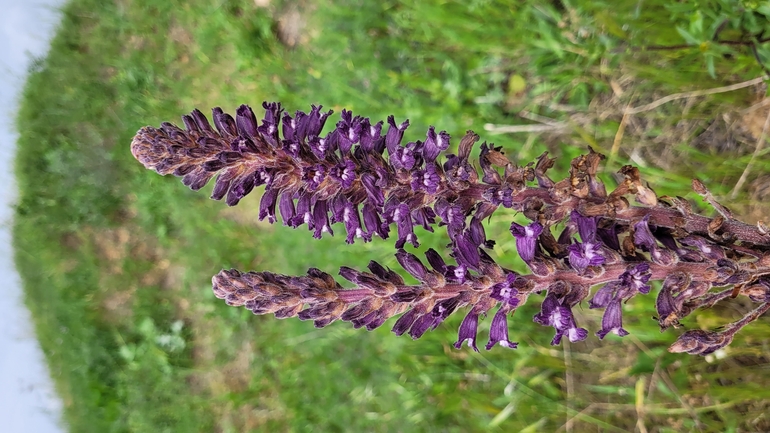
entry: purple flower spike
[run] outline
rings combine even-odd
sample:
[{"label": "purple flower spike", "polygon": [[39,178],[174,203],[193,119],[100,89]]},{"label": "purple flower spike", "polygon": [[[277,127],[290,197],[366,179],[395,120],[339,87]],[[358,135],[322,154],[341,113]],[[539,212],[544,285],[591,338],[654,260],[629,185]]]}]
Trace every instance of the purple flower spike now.
[{"label": "purple flower spike", "polygon": [[496,313],[490,326],[489,342],[485,346],[486,350],[489,350],[499,342],[500,346],[512,349],[516,349],[519,343],[508,341],[507,313],[511,310],[505,306],[501,306]]},{"label": "purple flower spike", "polygon": [[526,227],[513,222],[510,227],[511,232],[516,239],[517,250],[520,257],[527,263],[531,262],[534,258],[537,247],[537,242],[538,236],[543,232],[543,227],[539,222],[534,222]]},{"label": "purple flower spike", "polygon": [[454,345],[455,349],[460,349],[463,343],[467,341],[468,347],[471,347],[474,351],[479,352],[476,342],[479,317],[479,313],[474,310],[476,309],[471,309],[461,323],[458,333],[458,341]]},{"label": "purple flower spike", "polygon": [[569,262],[572,267],[581,273],[589,266],[599,266],[605,262],[605,258],[601,253],[601,248],[599,244],[588,242],[579,243],[578,241],[568,247],[569,255]]},{"label": "purple flower spike", "polygon": [[625,336],[629,334],[622,326],[622,312],[621,299],[615,298],[609,302],[605,310],[602,320],[602,329],[595,334],[602,340],[608,333],[614,333],[621,337]]},{"label": "purple flower spike", "polygon": [[506,282],[493,285],[491,289],[490,297],[494,299],[507,304],[512,307],[515,307],[519,305],[518,290],[514,286],[517,277],[515,273],[512,272],[507,274],[506,278]]}]

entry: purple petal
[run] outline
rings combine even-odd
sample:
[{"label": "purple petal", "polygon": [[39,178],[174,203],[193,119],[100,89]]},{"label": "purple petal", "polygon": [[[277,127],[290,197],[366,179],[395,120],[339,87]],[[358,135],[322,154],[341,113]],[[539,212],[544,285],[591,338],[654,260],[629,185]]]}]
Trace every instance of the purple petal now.
[{"label": "purple petal", "polygon": [[433,163],[440,153],[448,148],[450,136],[446,131],[442,131],[437,135],[433,126],[430,126],[427,135],[422,153],[425,160]]},{"label": "purple petal", "polygon": [[280,103],[270,103],[264,102],[263,107],[266,111],[265,116],[261,124],[258,128],[259,133],[274,147],[277,147],[279,142],[278,131],[282,109]]},{"label": "purple petal", "polygon": [[649,215],[648,213],[645,217],[634,225],[634,232],[633,241],[635,245],[641,248],[645,251],[651,251],[657,247],[657,244],[648,224]]},{"label": "purple petal", "polygon": [[412,308],[401,316],[396,322],[392,328],[392,332],[399,336],[403,335],[413,324],[417,319],[418,309]]},{"label": "purple petal", "polygon": [[467,341],[468,346],[472,348],[475,352],[480,352],[476,345],[477,332],[478,328],[479,314],[475,309],[471,309],[461,323],[458,333],[458,341],[454,345],[455,349],[460,349],[463,343]]},{"label": "purple petal", "polygon": [[255,115],[250,107],[244,104],[237,109],[236,116],[236,123],[239,133],[244,136],[250,138],[255,138],[258,136],[257,129],[257,123]]},{"label": "purple petal", "polygon": [[376,142],[380,139],[383,122],[381,121],[374,125],[370,125],[370,119],[366,118],[362,122],[360,144],[362,149],[367,153],[371,152],[375,150]]},{"label": "purple petal", "polygon": [[276,221],[276,216],[275,212],[276,204],[278,196],[278,191],[274,189],[268,189],[264,193],[260,202],[259,219],[261,222],[264,218],[268,218],[268,222],[272,224]]},{"label": "purple petal", "polygon": [[514,286],[517,277],[515,273],[511,272],[507,274],[505,282],[496,284],[491,287],[490,297],[501,302],[506,303],[512,307],[517,307],[520,301],[517,296],[519,292]]},{"label": "purple petal", "polygon": [[525,227],[514,222],[511,224],[510,231],[516,239],[516,244],[519,255],[524,261],[528,263],[534,259],[537,246],[537,239],[543,230],[543,226],[539,222],[534,222]]},{"label": "purple petal", "polygon": [[597,221],[598,217],[585,217],[576,211],[572,211],[570,218],[576,225],[578,229],[578,232],[583,242],[594,242],[597,232]]},{"label": "purple petal", "polygon": [[385,140],[385,144],[388,151],[391,155],[400,147],[400,143],[403,137],[404,132],[409,125],[409,120],[404,121],[400,126],[396,126],[394,116],[389,116],[387,120],[389,125],[389,128],[386,134]]},{"label": "purple petal", "polygon": [[428,270],[416,256],[401,249],[396,254],[396,258],[403,268],[410,274],[420,281],[424,281],[427,274]]},{"label": "purple petal", "polygon": [[456,237],[454,242],[453,255],[459,265],[463,265],[475,270],[479,270],[480,257],[478,247],[469,239],[468,235],[464,234]]},{"label": "purple petal", "polygon": [[502,306],[496,313],[492,320],[490,328],[489,340],[485,347],[488,351],[494,346],[499,343],[503,347],[514,349],[517,348],[518,343],[509,341],[508,336],[507,318],[508,308]]},{"label": "purple petal", "polygon": [[389,230],[388,226],[382,223],[379,213],[376,210],[369,202],[365,202],[362,212],[364,222],[367,232],[367,236],[371,237],[375,233],[383,239],[387,239],[388,237]]},{"label": "purple petal", "polygon": [[318,200],[313,207],[312,219],[313,218],[314,233],[313,237],[317,239],[321,238],[323,232],[327,232],[333,236],[333,232],[330,226],[327,201],[323,200]]},{"label": "purple petal", "polygon": [[346,159],[346,160],[335,166],[330,172],[331,177],[339,182],[343,189],[347,189],[351,187],[356,178],[356,165],[351,161]]},{"label": "purple petal", "polygon": [[622,326],[622,308],[620,299],[613,299],[606,307],[602,320],[602,329],[595,334],[602,340],[607,334],[612,333],[622,337],[628,335],[628,333]]},{"label": "purple petal", "polygon": [[415,247],[419,247],[419,243],[417,242],[417,238],[413,231],[413,226],[411,216],[411,214],[407,205],[402,203],[398,205],[394,213],[393,220],[396,222],[398,231],[398,239],[396,243],[396,248],[402,248],[407,242],[412,244]]},{"label": "purple petal", "polygon": [[569,262],[572,267],[581,273],[589,266],[599,266],[605,262],[605,258],[601,253],[601,249],[599,244],[588,242],[579,243],[577,241],[568,247],[569,255]]},{"label": "purple petal", "polygon": [[354,243],[354,238],[356,237],[363,238],[365,242],[371,241],[371,236],[362,229],[361,222],[357,205],[354,205],[348,202],[344,208],[342,221],[344,224],[347,234],[346,242],[350,244]]},{"label": "purple petal", "polygon": [[426,332],[434,326],[434,321],[437,320],[435,316],[430,311],[415,320],[410,329],[409,332],[410,337],[415,340],[420,338]]},{"label": "purple petal", "polygon": [[603,308],[607,307],[614,296],[616,290],[619,284],[618,282],[614,281],[604,285],[603,287],[597,290],[593,298],[589,302],[589,308],[592,309],[599,308]]},{"label": "purple petal", "polygon": [[284,192],[280,198],[278,207],[283,221],[283,225],[290,225],[292,220],[294,219],[296,215],[294,203],[292,196],[292,194]]}]

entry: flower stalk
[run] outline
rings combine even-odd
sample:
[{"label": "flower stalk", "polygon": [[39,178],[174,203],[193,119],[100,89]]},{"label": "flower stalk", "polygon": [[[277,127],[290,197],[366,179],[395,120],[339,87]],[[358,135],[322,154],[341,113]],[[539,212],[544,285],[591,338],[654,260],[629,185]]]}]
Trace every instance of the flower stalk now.
[{"label": "flower stalk", "polygon": [[[265,115],[259,124],[250,106],[239,106],[235,119],[216,107],[212,113],[214,127],[198,109],[183,117],[184,129],[168,123],[140,129],[131,144],[131,152],[146,168],[181,177],[184,184],[196,191],[216,177],[211,197],[233,206],[258,187],[264,186],[258,218],[294,227],[306,226],[318,239],[340,222],[347,232],[346,243],[388,238],[395,225],[397,259],[402,268],[420,283],[408,286],[399,274],[371,261],[366,272],[343,266],[339,274],[355,286],[345,289],[329,274],[312,267],[304,277],[224,269],[212,279],[214,294],[231,306],[242,306],[255,313],[312,320],[318,328],[339,320],[372,330],[399,314],[392,332],[418,338],[460,309],[467,308],[455,347],[465,343],[475,351],[480,320],[495,309],[486,346],[518,347],[508,336],[507,319],[534,294],[544,294],[541,310],[532,320],[555,329],[554,346],[565,337],[574,342],[588,338],[588,330],[578,325],[571,310],[586,300],[590,308],[605,309],[598,338],[613,333],[622,337],[630,332],[622,326],[622,305],[637,295],[649,295],[651,281],[663,281],[655,302],[660,328],[678,327],[681,320],[693,312],[736,296],[745,296],[760,306],[721,332],[686,331],[669,350],[704,355],[729,344],[737,331],[770,309],[770,235],[763,225],[753,226],[740,222],[696,178],[691,186],[718,212],[715,218],[694,214],[685,199],[657,196],[632,165],[620,168],[623,180],[610,192],[596,175],[604,156],[592,150],[572,161],[568,177],[555,182],[547,173],[555,162],[546,153],[522,167],[509,160],[499,147],[482,142],[476,168],[469,155],[480,138],[470,130],[459,142],[456,154],[449,154],[450,134],[429,127],[424,140],[403,142],[409,122],[397,123],[392,115],[385,125],[343,110],[340,121],[328,133],[321,133],[332,111],[322,112],[320,106],[290,116],[276,103],[264,103]],[[495,242],[486,238],[483,222],[501,206],[520,212],[531,221],[525,225],[510,223],[518,254],[530,268],[530,274],[520,274],[499,266],[487,252]],[[443,226],[451,242],[445,255],[430,248],[426,254],[427,265],[405,249],[407,243],[417,247],[416,225],[431,231]],[[589,301],[592,287],[599,287]],[[446,254],[456,262],[448,265]]]}]

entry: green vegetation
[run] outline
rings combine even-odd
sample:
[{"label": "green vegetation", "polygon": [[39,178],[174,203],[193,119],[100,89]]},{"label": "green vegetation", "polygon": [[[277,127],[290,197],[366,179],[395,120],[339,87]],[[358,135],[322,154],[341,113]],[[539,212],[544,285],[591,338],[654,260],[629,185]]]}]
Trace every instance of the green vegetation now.
[{"label": "green vegetation", "polygon": [[[659,194],[686,195],[691,177],[697,176],[723,198],[739,183],[738,195],[724,201],[751,222],[770,212],[770,146],[756,146],[768,113],[765,85],[754,85],[730,92],[685,98],[623,118],[625,107],[638,107],[669,94],[729,85],[761,76],[770,59],[767,3],[723,0],[677,3],[675,8],[664,1],[431,1],[237,2],[231,1],[71,0],[48,57],[36,63],[27,82],[18,118],[20,137],[16,167],[21,191],[15,226],[16,258],[41,343],[73,432],[298,431],[633,431],[770,431],[769,320],[766,316],[740,334],[720,359],[667,354],[666,349],[678,332],[658,333],[657,322],[633,311],[650,311],[654,297],[636,298],[624,308],[629,337],[550,347],[551,331],[532,323],[533,310],[523,309],[511,323],[512,339],[522,342],[518,351],[499,349],[479,354],[452,348],[461,314],[417,342],[393,336],[387,326],[370,333],[339,323],[318,331],[308,322],[275,320],[225,306],[211,294],[209,279],[224,266],[298,274],[313,266],[332,272],[341,265],[363,268],[371,258],[397,268],[391,240],[347,246],[339,236],[316,241],[308,233],[258,222],[256,196],[230,209],[200,193],[144,170],[130,155],[128,144],[140,126],[174,120],[195,108],[222,107],[231,112],[242,102],[258,108],[263,100],[281,101],[289,111],[320,103],[338,112],[344,107],[374,119],[411,119],[406,138],[419,139],[430,124],[457,136],[471,128],[526,163],[546,149],[559,157],[560,171],[589,145],[609,156],[606,179],[629,160],[638,165]],[[499,214],[487,234],[498,241],[497,258],[510,266],[519,266],[507,227],[512,215]],[[715,326],[740,316],[750,306],[735,305],[691,318],[686,327]],[[493,134],[484,124],[558,125],[536,134]],[[585,308],[577,319],[597,324],[601,315]],[[746,181],[738,181],[750,163]]]}]

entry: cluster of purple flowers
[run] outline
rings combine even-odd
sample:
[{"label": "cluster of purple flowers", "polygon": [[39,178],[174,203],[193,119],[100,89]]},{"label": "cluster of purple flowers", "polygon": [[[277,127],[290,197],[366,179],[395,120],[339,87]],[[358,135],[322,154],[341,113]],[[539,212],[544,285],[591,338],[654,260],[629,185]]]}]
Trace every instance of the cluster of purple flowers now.
[{"label": "cluster of purple flowers", "polygon": [[[610,193],[596,175],[603,156],[592,150],[572,161],[568,178],[556,182],[546,174],[555,162],[545,154],[523,167],[512,162],[495,145],[481,144],[477,171],[469,157],[479,137],[470,131],[461,139],[456,154],[441,155],[450,149],[450,135],[429,128],[424,140],[402,142],[409,122],[396,123],[394,117],[375,123],[343,109],[341,119],[329,133],[321,133],[332,111],[324,112],[320,106],[290,116],[276,103],[266,104],[261,125],[249,106],[239,106],[235,119],[218,108],[213,109],[213,127],[198,109],[183,118],[185,130],[166,122],[160,128],[142,127],[131,144],[132,153],[147,169],[183,177],[183,183],[196,191],[216,176],[211,198],[235,205],[258,186],[264,186],[258,217],[275,223],[279,213],[284,225],[295,228],[306,225],[317,239],[341,222],[347,232],[346,241],[388,238],[393,224],[397,230],[396,259],[419,284],[407,285],[399,274],[371,261],[367,273],[343,266],[339,274],[356,286],[345,290],[328,274],[312,267],[306,276],[293,277],[270,273],[224,270],[213,278],[214,294],[234,306],[243,306],[255,313],[312,320],[320,328],[338,319],[372,330],[399,313],[392,332],[418,338],[461,308],[468,307],[455,347],[466,343],[475,350],[480,319],[497,306],[490,325],[487,350],[496,345],[515,349],[518,343],[509,341],[507,319],[535,293],[545,293],[535,322],[556,330],[551,344],[558,345],[564,337],[575,343],[588,337],[588,331],[578,325],[572,310],[590,296],[592,287],[601,286],[587,302],[589,307],[604,309],[599,338],[612,333],[623,337],[622,305],[637,294],[649,295],[651,280],[663,280],[656,304],[661,331],[676,325],[691,312],[742,294],[760,306],[720,332],[687,330],[669,350],[704,355],[729,344],[737,331],[770,309],[770,236],[762,225],[755,227],[739,222],[695,179],[693,186],[720,214],[713,219],[693,213],[684,199],[659,197],[642,182],[637,168],[626,166],[619,171],[625,179]],[[518,253],[532,273],[524,275],[502,267],[487,253],[495,242],[486,238],[483,222],[501,206],[519,211],[532,222],[523,225],[513,222],[510,227]],[[433,248],[425,254],[429,267],[404,247],[419,245],[414,229],[418,226],[430,231],[444,226],[451,242],[447,251],[456,263],[450,264]],[[631,206],[627,197],[632,195],[641,206]]]}]

